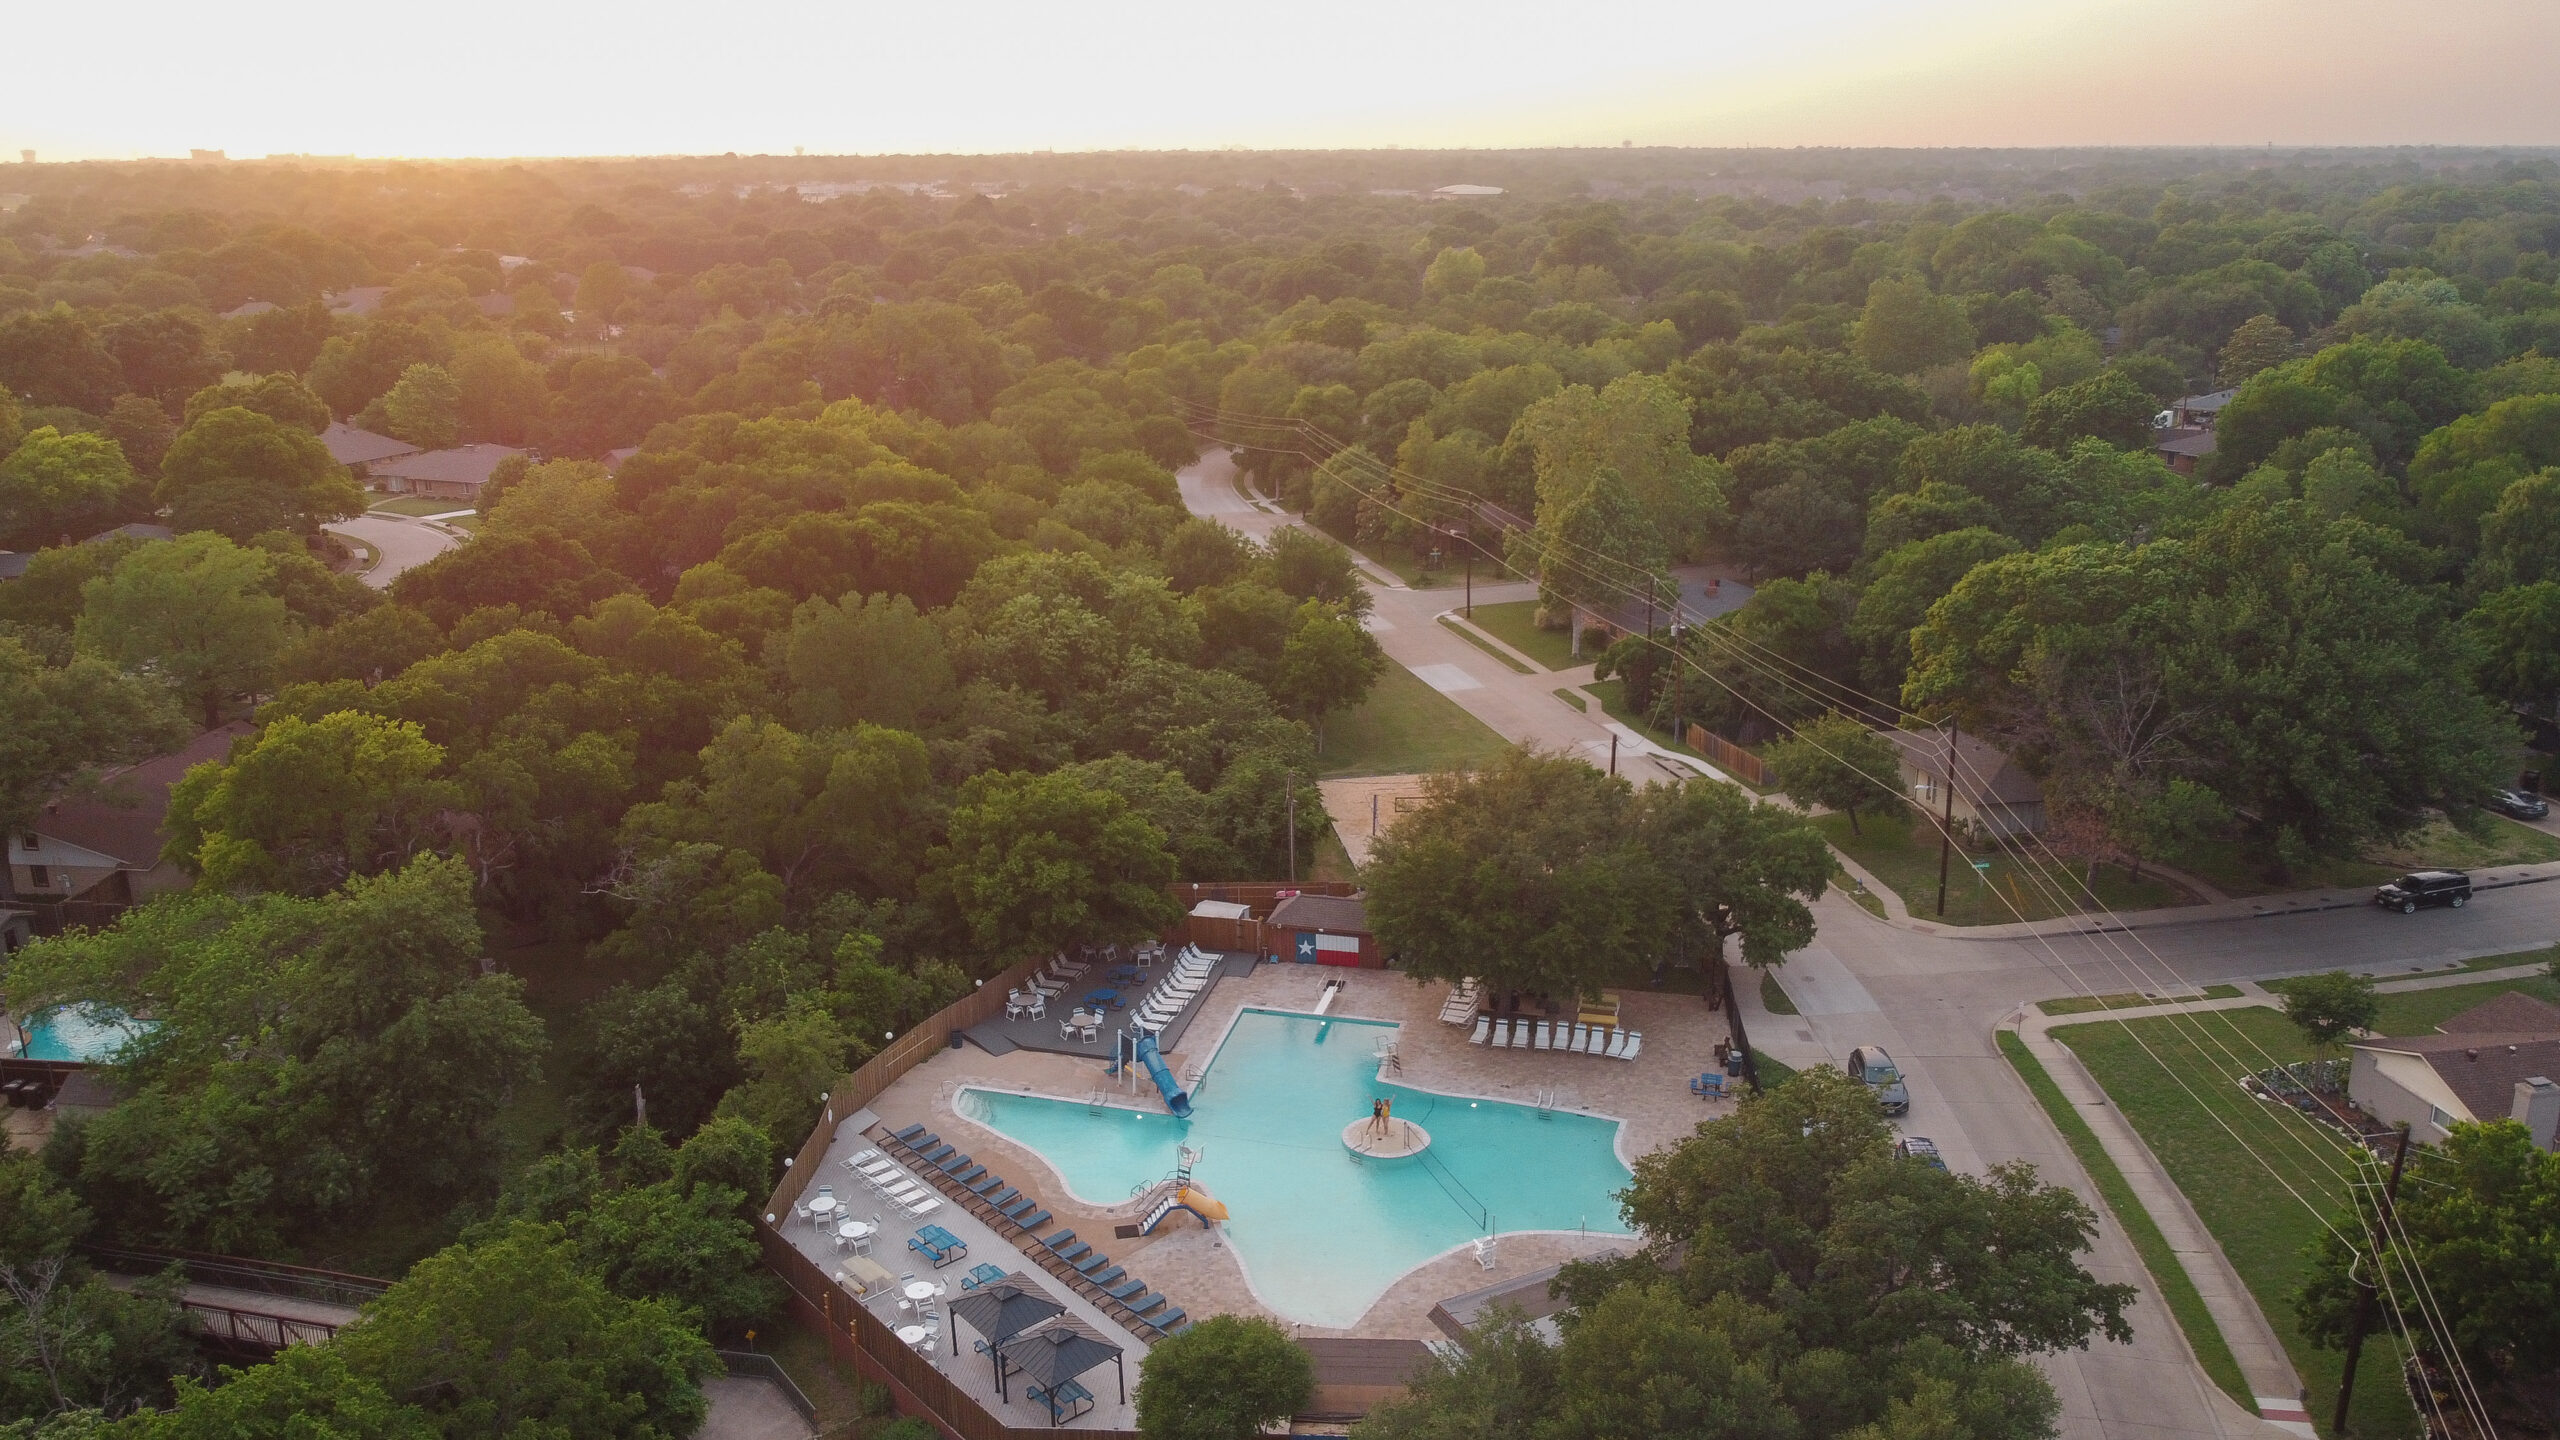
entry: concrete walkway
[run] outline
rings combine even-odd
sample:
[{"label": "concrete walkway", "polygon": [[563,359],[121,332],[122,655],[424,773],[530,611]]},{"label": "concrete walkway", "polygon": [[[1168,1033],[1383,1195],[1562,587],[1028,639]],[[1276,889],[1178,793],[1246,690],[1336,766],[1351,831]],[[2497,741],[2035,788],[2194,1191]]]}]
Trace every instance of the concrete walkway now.
[{"label": "concrete walkway", "polygon": [[[1999,925],[1957,926],[1903,915],[1890,923],[1922,933],[1980,940],[1994,940],[2110,933],[2250,919],[2266,919],[2369,907],[2374,893],[2368,888],[2331,888],[2110,915],[2085,914],[2040,921]],[[2533,865],[2502,866],[2473,876],[2475,893],[2560,880],[2560,861]]]},{"label": "concrete walkway", "polygon": [[709,1406],[705,1417],[693,1440],[804,1440],[817,1432],[769,1379],[744,1376],[718,1375],[703,1382],[702,1389]]}]

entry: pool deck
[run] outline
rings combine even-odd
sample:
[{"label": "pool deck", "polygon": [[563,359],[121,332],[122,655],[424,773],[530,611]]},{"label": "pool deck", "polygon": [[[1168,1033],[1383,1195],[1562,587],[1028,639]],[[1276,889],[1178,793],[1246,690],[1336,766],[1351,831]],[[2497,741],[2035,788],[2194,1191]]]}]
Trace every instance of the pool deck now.
[{"label": "pool deck", "polygon": [[[981,1336],[950,1314],[951,1301],[965,1295],[960,1282],[977,1264],[992,1263],[1011,1273],[1029,1271],[1028,1280],[1086,1328],[1123,1349],[1131,1399],[1147,1345],[1060,1282],[1023,1263],[1020,1252],[965,1209],[949,1200],[922,1217],[904,1217],[840,1162],[855,1154],[881,1146],[863,1133],[872,1112],[862,1112],[841,1122],[812,1185],[829,1184],[855,1218],[880,1220],[881,1232],[870,1248],[870,1259],[897,1277],[907,1274],[945,1286],[949,1295],[933,1303],[943,1312],[942,1338],[930,1360],[990,1413],[1017,1427],[1047,1426],[1047,1409],[1022,1397],[1022,1377],[1012,1380],[1009,1400],[998,1398],[990,1361],[969,1348]],[[1107,1364],[1079,1378],[1096,1399],[1092,1409],[1059,1429],[1136,1430],[1135,1405],[1123,1402],[1113,1368]],[[805,1256],[831,1275],[847,1257],[808,1221],[783,1216],[781,1233]],[[938,1225],[966,1244],[968,1255],[939,1269],[905,1243],[923,1225]],[[916,1318],[901,1314],[897,1295],[882,1295],[865,1301],[872,1315],[893,1329]],[[900,1152],[883,1152],[911,1177],[919,1169]],[[1117,1253],[1107,1228],[1086,1237]]]},{"label": "pool deck", "polygon": [[[1327,980],[1348,981],[1327,1010],[1331,1015],[1401,1022],[1398,1085],[1533,1105],[1543,1092],[1558,1092],[1558,1106],[1622,1120],[1618,1154],[1626,1162],[1687,1137],[1700,1122],[1731,1113],[1733,1102],[1692,1097],[1687,1081],[1711,1065],[1713,1046],[1728,1036],[1724,1016],[1695,995],[1624,990],[1624,1023],[1646,1037],[1637,1061],[1468,1045],[1470,1029],[1437,1019],[1449,985],[1410,980],[1398,972],[1287,964],[1257,966],[1247,976],[1223,978],[1194,1006],[1193,1020],[1166,1062],[1183,1083],[1193,1082],[1244,1007],[1311,1012]],[[958,1114],[953,1102],[960,1089],[974,1087],[1081,1100],[1101,1093],[1112,1104],[1162,1110],[1153,1085],[1126,1086],[1104,1074],[1100,1060],[1024,1050],[998,1056],[970,1046],[937,1054],[878,1096],[871,1108],[892,1129],[921,1122],[1054,1212],[1052,1228],[1070,1228],[1197,1319],[1218,1312],[1276,1317],[1252,1292],[1241,1266],[1218,1232],[1176,1222],[1143,1239],[1115,1239],[1112,1227],[1138,1219],[1131,1204],[1105,1208],[1080,1203],[1038,1153]],[[1428,1316],[1439,1301],[1570,1259],[1628,1246],[1624,1235],[1505,1234],[1489,1271],[1464,1249],[1435,1258],[1402,1277],[1348,1330],[1285,1322],[1302,1338],[1444,1339]],[[970,1257],[1013,1266],[991,1235],[989,1248]]]}]

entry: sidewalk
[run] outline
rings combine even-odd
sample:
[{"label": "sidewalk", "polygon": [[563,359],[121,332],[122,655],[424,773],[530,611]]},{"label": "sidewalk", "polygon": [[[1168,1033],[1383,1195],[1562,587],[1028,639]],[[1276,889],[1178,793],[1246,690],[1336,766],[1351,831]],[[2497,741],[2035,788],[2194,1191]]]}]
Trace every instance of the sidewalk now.
[{"label": "sidewalk", "polygon": [[2314,1433],[2300,1410],[2301,1381],[2264,1314],[2203,1222],[2135,1130],[2066,1046],[2048,1034],[2055,1025],[2263,1006],[2270,1003],[2262,991],[2236,998],[2057,1017],[2028,1014],[2015,1029],[2098,1139],[2170,1246],[2200,1296],[2258,1402],[2262,1418],[2288,1432],[2307,1437]]},{"label": "sidewalk", "polygon": [[[1952,925],[1909,917],[1908,912],[1887,922],[1915,931],[1957,938],[1989,940],[2110,933],[2242,919],[2266,919],[2362,907],[2372,904],[2371,890],[2331,888],[2119,914],[2084,914],[2034,922],[1973,926]],[[2474,893],[2560,880],[2560,861],[2502,868],[2474,876]],[[1888,898],[1889,917],[1897,906]]]}]

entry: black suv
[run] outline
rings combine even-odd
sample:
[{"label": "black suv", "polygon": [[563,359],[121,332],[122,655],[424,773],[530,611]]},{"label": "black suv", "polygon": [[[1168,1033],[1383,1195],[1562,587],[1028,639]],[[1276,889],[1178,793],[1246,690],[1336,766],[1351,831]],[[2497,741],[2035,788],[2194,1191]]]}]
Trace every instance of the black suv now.
[{"label": "black suv", "polygon": [[2404,875],[2379,887],[2375,894],[2375,903],[2384,908],[2411,914],[2423,905],[2443,905],[2457,909],[2467,904],[2473,890],[2468,875],[2459,871],[2429,870]]}]

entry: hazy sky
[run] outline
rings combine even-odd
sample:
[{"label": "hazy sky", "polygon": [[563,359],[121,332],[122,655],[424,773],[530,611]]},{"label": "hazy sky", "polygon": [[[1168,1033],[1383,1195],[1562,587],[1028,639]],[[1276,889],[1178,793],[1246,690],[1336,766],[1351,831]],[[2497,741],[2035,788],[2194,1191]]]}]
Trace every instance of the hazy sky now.
[{"label": "hazy sky", "polygon": [[2560,92],[2547,75],[2560,50],[2560,2],[2541,0],[1625,0],[1564,5],[1496,0],[1133,0],[1079,5],[1047,0],[737,0],[708,4],[458,0],[423,7],[282,0],[107,6],[30,3],[4,7],[13,59],[0,86],[0,154],[31,146],[47,159],[177,154],[197,145],[244,157],[286,151],[428,156],[663,153],[1005,151],[1036,149],[1694,144],[1701,145],[2560,144]]}]

